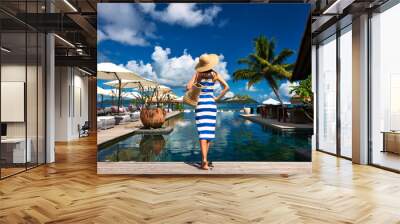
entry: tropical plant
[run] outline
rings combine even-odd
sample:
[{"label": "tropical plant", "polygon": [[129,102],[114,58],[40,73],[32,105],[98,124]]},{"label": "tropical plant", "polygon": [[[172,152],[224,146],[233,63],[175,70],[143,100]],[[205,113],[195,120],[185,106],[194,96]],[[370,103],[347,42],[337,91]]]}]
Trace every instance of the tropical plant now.
[{"label": "tropical plant", "polygon": [[307,75],[309,76],[305,79],[300,81],[298,85],[294,85],[289,88],[291,88],[289,92],[291,94],[295,94],[299,97],[300,97],[302,101],[305,106],[306,107],[301,109],[303,110],[305,115],[312,121],[313,119],[313,95],[312,88],[311,75]]},{"label": "tropical plant", "polygon": [[313,96],[311,79],[311,75],[310,75],[305,79],[300,81],[299,84],[300,85],[294,85],[290,87],[290,94],[295,94],[300,97],[303,103],[307,105],[311,105],[312,103]]},{"label": "tropical plant", "polygon": [[275,53],[275,39],[268,40],[265,36],[262,35],[254,39],[254,52],[249,55],[245,58],[239,59],[238,62],[240,64],[246,64],[247,68],[237,70],[233,74],[233,81],[242,80],[247,80],[247,87],[250,88],[251,86],[264,80],[267,82],[280,102],[283,103],[279,93],[279,89],[278,82],[283,79],[290,79],[292,75],[291,71],[293,68],[293,64],[285,63],[288,58],[293,54],[293,51],[289,49],[284,49],[278,54]]},{"label": "tropical plant", "polygon": [[140,106],[140,108],[150,109],[151,108],[161,108],[163,107],[163,103],[168,101],[166,100],[170,99],[168,94],[161,91],[160,90],[159,86],[153,87],[148,87],[146,88],[142,86],[141,85],[138,89],[139,94],[131,102]]},{"label": "tropical plant", "polygon": [[184,108],[183,104],[180,103],[176,105],[175,109],[179,111],[183,111],[184,109]]}]

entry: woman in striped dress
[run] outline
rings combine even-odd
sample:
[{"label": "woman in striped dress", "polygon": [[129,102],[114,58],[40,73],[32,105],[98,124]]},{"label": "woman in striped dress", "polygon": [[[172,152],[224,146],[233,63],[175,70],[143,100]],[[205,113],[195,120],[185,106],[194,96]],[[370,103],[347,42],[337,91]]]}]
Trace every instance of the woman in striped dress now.
[{"label": "woman in striped dress", "polygon": [[[225,80],[216,72],[212,69],[218,64],[219,57],[214,54],[204,54],[199,58],[199,62],[196,66],[196,71],[186,88],[191,89],[193,84],[198,83],[203,86],[199,98],[198,103],[195,110],[196,116],[195,115],[197,129],[198,131],[201,150],[202,158],[201,168],[207,170],[209,169],[209,165],[207,156],[211,140],[215,139],[215,133],[217,109],[216,102],[217,101],[222,98],[229,89],[229,87]],[[214,86],[216,82],[219,82],[223,88],[220,94],[216,97],[214,95]]]}]

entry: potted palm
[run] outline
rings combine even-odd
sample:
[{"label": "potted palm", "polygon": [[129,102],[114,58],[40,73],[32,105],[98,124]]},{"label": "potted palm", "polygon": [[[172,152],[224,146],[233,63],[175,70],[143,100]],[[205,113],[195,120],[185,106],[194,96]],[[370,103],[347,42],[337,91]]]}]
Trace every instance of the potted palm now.
[{"label": "potted palm", "polygon": [[154,87],[145,87],[141,86],[138,88],[140,94],[135,98],[135,102],[138,103],[141,109],[140,114],[140,119],[145,129],[156,128],[161,128],[165,121],[166,112],[163,107],[163,103],[166,97],[164,93],[160,89],[158,86]]}]

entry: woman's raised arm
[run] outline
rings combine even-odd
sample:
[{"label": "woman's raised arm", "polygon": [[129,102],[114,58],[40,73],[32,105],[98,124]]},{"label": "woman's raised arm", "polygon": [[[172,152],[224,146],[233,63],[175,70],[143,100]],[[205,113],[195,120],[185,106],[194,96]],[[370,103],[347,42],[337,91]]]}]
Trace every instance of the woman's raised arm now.
[{"label": "woman's raised arm", "polygon": [[220,96],[215,97],[216,102],[217,101],[221,99],[229,90],[230,88],[228,84],[224,79],[219,73],[217,73],[216,80],[220,83],[223,88],[223,89],[219,95]]},{"label": "woman's raised arm", "polygon": [[186,90],[187,90],[191,89],[194,84],[197,74],[196,72],[192,77],[191,80],[190,79],[186,86]]}]

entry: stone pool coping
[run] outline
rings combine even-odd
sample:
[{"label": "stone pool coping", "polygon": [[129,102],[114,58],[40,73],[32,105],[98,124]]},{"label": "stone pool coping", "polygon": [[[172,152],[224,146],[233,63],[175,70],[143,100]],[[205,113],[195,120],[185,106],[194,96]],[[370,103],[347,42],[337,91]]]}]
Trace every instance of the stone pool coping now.
[{"label": "stone pool coping", "polygon": [[[139,119],[138,121],[130,122],[125,124],[117,125],[114,127],[110,129],[102,130],[97,132],[97,144],[98,146],[107,144],[108,143],[121,139],[129,135],[133,134],[142,127],[141,121]],[[182,111],[172,111],[174,112],[169,112],[166,116],[166,120],[170,119],[182,113]]]},{"label": "stone pool coping", "polygon": [[194,163],[180,162],[97,162],[97,174],[112,175],[172,175],[241,175],[259,175],[282,174],[310,174],[312,171],[312,162],[213,162],[214,168],[210,170],[205,170],[199,169],[198,164]]},{"label": "stone pool coping", "polygon": [[240,114],[239,116],[243,118],[244,119],[249,120],[253,122],[268,126],[275,129],[280,130],[284,130],[288,131],[292,130],[313,130],[313,124],[301,124],[285,122],[285,123],[277,121],[278,120],[273,119],[261,118],[261,116],[253,114]]}]

